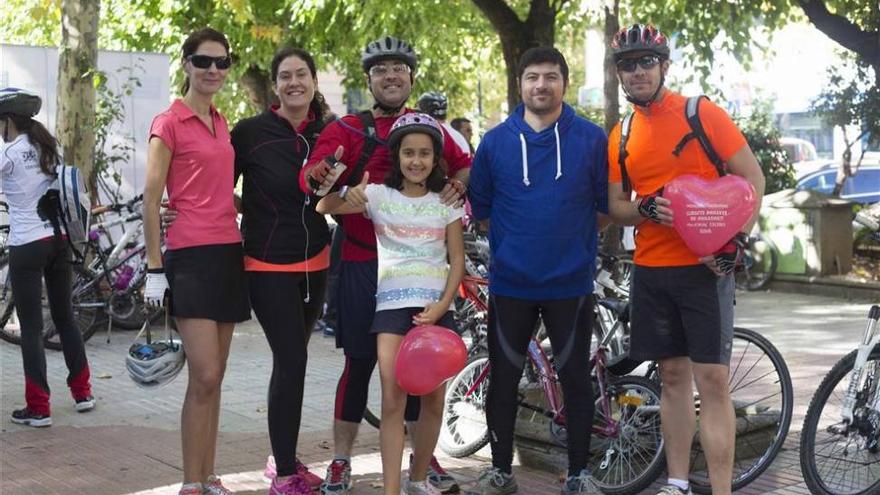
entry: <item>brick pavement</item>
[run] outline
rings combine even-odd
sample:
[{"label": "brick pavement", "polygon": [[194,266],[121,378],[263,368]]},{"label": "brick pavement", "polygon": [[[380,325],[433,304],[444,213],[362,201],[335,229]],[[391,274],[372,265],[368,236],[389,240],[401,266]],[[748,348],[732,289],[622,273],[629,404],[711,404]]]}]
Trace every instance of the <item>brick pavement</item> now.
[{"label": "brick pavement", "polygon": [[[91,494],[175,494],[181,476],[178,419],[186,378],[181,378],[162,390],[146,392],[135,387],[125,375],[123,357],[133,333],[115,331],[109,344],[105,333],[98,332],[87,345],[99,408],[88,414],[76,414],[64,386],[65,370],[61,354],[49,351],[49,381],[54,391],[53,428],[35,429],[12,424],[7,419],[13,409],[23,404],[23,382],[18,347],[0,342],[0,490],[4,495],[85,492]],[[740,493],[808,494],[801,478],[797,450],[797,438],[810,395],[833,363],[854,346],[864,327],[868,304],[856,304],[830,298],[780,293],[740,294],[736,324],[761,331],[782,350],[791,371],[796,397],[792,430],[784,449],[766,473]],[[235,336],[223,394],[217,470],[232,489],[245,494],[265,493],[267,485],[261,474],[268,449],[265,396],[271,363],[266,342],[258,326],[253,322],[240,326]],[[330,424],[335,383],[343,365],[341,354],[333,348],[332,340],[316,334],[311,344],[299,457],[321,475],[332,452]],[[377,431],[366,425],[355,450],[355,495],[380,494],[381,469]],[[522,494],[558,493],[557,475],[516,467]],[[468,459],[441,458],[443,464],[464,482],[472,481],[489,459],[487,448]]]}]

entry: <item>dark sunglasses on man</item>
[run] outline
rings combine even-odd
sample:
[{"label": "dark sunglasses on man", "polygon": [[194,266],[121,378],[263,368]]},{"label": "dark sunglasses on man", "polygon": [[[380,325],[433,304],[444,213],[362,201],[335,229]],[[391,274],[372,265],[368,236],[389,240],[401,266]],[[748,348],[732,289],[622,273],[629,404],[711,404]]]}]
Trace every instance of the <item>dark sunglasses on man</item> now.
[{"label": "dark sunglasses on man", "polygon": [[637,65],[644,70],[649,70],[651,69],[660,63],[660,58],[655,55],[647,55],[637,58],[628,58],[622,59],[617,62],[617,69],[624,72],[631,72],[635,71]]},{"label": "dark sunglasses on man", "polygon": [[232,61],[229,56],[215,57],[195,54],[187,56],[187,60],[191,62],[194,67],[201,69],[208,69],[213,63],[218,70],[225,70],[230,68]]}]

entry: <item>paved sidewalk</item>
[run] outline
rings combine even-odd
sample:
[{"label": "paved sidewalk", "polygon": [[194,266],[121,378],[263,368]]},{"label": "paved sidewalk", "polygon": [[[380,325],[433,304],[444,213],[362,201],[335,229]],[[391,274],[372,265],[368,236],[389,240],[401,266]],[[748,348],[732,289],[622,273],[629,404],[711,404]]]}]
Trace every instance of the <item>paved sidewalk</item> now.
[{"label": "paved sidewalk", "polygon": [[[123,358],[134,332],[114,332],[108,345],[105,333],[98,332],[87,345],[98,408],[87,414],[77,414],[64,384],[66,375],[61,353],[48,351],[49,381],[54,391],[53,428],[35,429],[12,424],[7,420],[13,409],[23,405],[23,380],[18,347],[0,341],[0,489],[4,495],[87,493],[91,495],[146,494],[175,494],[182,475],[179,448],[179,415],[186,379],[181,377],[164,389],[148,392],[135,387],[124,371]],[[864,328],[868,306],[825,297],[778,293],[750,293],[738,295],[737,325],[761,331],[783,352],[792,375],[796,397],[795,415],[787,444],[768,472],[740,493],[807,494],[799,469],[796,443],[810,395],[834,362],[854,347]],[[237,328],[223,391],[217,470],[229,487],[244,494],[265,493],[269,483],[261,476],[269,446],[266,430],[266,389],[271,367],[269,349],[259,327],[254,320]],[[299,453],[302,460],[321,476],[332,453],[331,423],[335,385],[343,365],[342,354],[318,332],[311,343]],[[382,493],[377,431],[365,424],[354,455],[355,495]],[[516,467],[522,494],[560,493],[557,475]],[[488,460],[488,448],[465,460],[441,457],[441,463],[464,482],[472,481]],[[374,392],[371,402],[376,408],[379,394]]]}]

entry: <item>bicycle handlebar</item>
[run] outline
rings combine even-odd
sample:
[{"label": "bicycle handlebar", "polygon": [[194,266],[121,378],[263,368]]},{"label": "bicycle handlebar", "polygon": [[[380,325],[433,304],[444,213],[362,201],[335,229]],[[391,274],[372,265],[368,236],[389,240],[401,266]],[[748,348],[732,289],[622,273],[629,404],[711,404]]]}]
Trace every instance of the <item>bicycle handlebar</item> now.
[{"label": "bicycle handlebar", "polygon": [[112,211],[116,213],[120,213],[124,210],[127,210],[131,213],[136,213],[138,209],[134,207],[143,200],[143,194],[139,194],[130,200],[124,203],[114,203],[106,205],[100,205],[92,208],[91,213],[93,215],[100,215]]}]

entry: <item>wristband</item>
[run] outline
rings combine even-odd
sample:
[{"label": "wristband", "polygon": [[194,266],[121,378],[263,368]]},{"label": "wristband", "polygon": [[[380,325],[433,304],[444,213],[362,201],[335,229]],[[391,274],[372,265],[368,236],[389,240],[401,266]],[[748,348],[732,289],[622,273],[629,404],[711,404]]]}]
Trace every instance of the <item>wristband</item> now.
[{"label": "wristband", "polygon": [[345,197],[349,191],[350,187],[347,185],[343,185],[340,189],[338,193],[339,198],[343,200],[345,199]]},{"label": "wristband", "polygon": [[165,273],[164,268],[165,267],[162,267],[158,268],[151,268],[153,269],[148,268],[147,271],[148,274],[161,274]]}]

